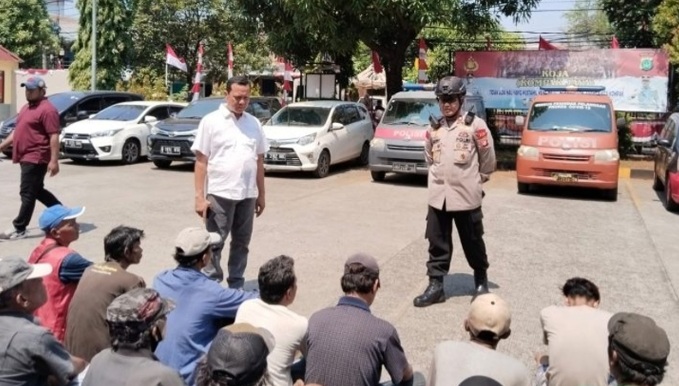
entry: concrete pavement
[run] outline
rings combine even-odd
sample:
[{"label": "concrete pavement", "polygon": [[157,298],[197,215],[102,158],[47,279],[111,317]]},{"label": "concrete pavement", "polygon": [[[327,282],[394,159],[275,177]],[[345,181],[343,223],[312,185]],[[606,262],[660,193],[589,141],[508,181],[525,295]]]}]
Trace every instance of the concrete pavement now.
[{"label": "concrete pavement", "polygon": [[[486,187],[484,206],[486,237],[491,266],[489,273],[492,290],[505,297],[513,308],[512,337],[501,343],[498,349],[520,358],[532,370],[534,352],[543,348],[539,320],[540,308],[561,302],[559,287],[571,276],[585,276],[599,285],[602,295],[602,308],[611,311],[637,311],[653,317],[668,333],[675,352],[679,342],[677,289],[679,285],[678,245],[672,235],[677,233],[677,215],[665,211],[647,180],[622,180],[618,202],[601,201],[595,193],[571,190],[549,189],[527,196],[517,194],[513,172],[496,173]],[[267,209],[256,222],[246,277],[248,287],[255,287],[257,268],[268,259],[281,253],[295,257],[299,282],[298,298],[292,308],[307,317],[317,309],[333,304],[341,294],[339,282],[344,259],[353,252],[362,251],[375,255],[381,265],[383,286],[373,307],[375,314],[395,323],[414,368],[427,374],[435,344],[445,339],[466,339],[462,324],[470,302],[473,280],[456,235],[453,267],[445,283],[448,302],[423,309],[414,309],[411,299],[426,287],[425,265],[427,245],[423,235],[426,210],[426,179],[407,176],[388,177],[386,183],[371,183],[368,171],[341,167],[321,181],[301,174],[283,174],[267,176]],[[143,263],[130,269],[144,277],[149,286],[155,273],[174,266],[171,256],[174,237],[182,228],[202,223],[193,210],[192,172],[190,166],[179,166],[166,171],[155,169],[149,162],[130,166],[106,165],[74,165],[65,160],[60,175],[47,181],[47,186],[67,205],[87,205],[87,212],[80,220],[83,234],[73,247],[94,261],[103,259],[103,237],[112,227],[122,224],[140,227],[145,230]],[[0,226],[8,226],[18,210],[18,168],[5,159],[0,164]],[[42,235],[33,227],[29,239],[0,243],[0,254],[27,256]],[[679,384],[679,357],[671,355],[665,385]],[[43,207],[38,205],[32,227]]]}]

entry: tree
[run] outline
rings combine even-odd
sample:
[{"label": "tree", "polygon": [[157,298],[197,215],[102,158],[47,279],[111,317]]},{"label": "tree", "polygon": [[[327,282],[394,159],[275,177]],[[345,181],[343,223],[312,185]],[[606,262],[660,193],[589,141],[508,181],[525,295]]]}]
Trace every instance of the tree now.
[{"label": "tree", "polygon": [[652,27],[653,18],[662,0],[648,0],[635,2],[626,0],[601,0],[601,5],[621,46],[629,48],[654,48],[658,47],[655,34]]},{"label": "tree", "polygon": [[24,61],[21,67],[28,68],[42,68],[42,54],[58,53],[59,41],[48,14],[45,4],[42,0],[0,0],[0,45],[15,53]]},{"label": "tree", "polygon": [[[114,89],[121,76],[122,71],[130,59],[131,41],[130,30],[132,19],[132,5],[130,1],[122,0],[97,0],[97,6],[96,57],[97,61],[96,88],[110,90]],[[80,15],[78,36],[73,47],[75,58],[69,69],[69,80],[74,90],[91,88],[92,30],[92,0],[78,0],[77,5]]]},{"label": "tree", "polygon": [[663,44],[669,54],[671,62],[675,64],[679,64],[679,0],[663,0],[657,11],[653,21],[653,27],[658,39],[658,42]]},{"label": "tree", "polygon": [[199,43],[204,43],[203,67],[207,74],[207,79],[216,82],[224,82],[227,76],[227,43],[232,42],[234,53],[234,74],[242,74],[252,71],[272,70],[272,61],[264,43],[265,37],[257,33],[256,25],[249,25],[229,1],[217,0],[137,0],[135,17],[133,23],[132,32],[134,43],[134,62],[136,67],[149,69],[158,76],[164,74],[165,60],[165,45],[170,44],[178,55],[186,60],[188,72],[183,75],[185,83],[192,83],[197,60]]},{"label": "tree", "polygon": [[588,48],[592,47],[605,48],[610,46],[612,32],[612,28],[605,13],[601,9],[601,0],[577,0],[572,11],[565,14],[568,23],[567,28],[567,32],[570,36],[570,41],[569,46],[573,48]]},{"label": "tree", "polygon": [[[291,58],[298,67],[306,64],[319,52],[328,52],[334,57],[349,57],[355,51],[359,41],[379,54],[387,76],[387,92],[389,97],[402,88],[402,70],[407,59],[407,48],[416,40],[424,26],[438,24],[452,26],[463,36],[473,36],[479,31],[488,31],[497,28],[497,15],[514,16],[517,21],[528,16],[539,0],[485,0],[481,1],[461,0],[357,0],[353,1],[339,0],[236,0],[250,19],[260,24],[268,37],[267,44],[274,53]],[[353,66],[344,66],[342,71],[351,71]]]}]

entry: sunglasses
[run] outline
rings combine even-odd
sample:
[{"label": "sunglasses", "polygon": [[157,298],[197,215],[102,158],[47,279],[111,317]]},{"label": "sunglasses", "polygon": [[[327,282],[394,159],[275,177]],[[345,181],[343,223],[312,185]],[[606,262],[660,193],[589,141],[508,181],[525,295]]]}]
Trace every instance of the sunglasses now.
[{"label": "sunglasses", "polygon": [[456,96],[442,96],[437,99],[442,103],[452,103],[458,100],[458,97]]}]

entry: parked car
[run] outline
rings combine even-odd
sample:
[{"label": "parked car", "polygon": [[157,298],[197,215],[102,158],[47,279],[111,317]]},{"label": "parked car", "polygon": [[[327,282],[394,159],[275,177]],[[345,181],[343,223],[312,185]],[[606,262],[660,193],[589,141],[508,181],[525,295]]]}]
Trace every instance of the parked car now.
[{"label": "parked car", "polygon": [[143,157],[147,156],[147,147],[141,145],[146,143],[152,127],[159,121],[167,118],[180,111],[187,104],[175,102],[136,101],[120,103],[109,107],[96,114],[92,115],[90,119],[81,121],[68,126],[61,132],[60,145],[62,155],[77,162],[93,160],[107,161],[116,160],[128,164],[136,163]]},{"label": "parked car", "polygon": [[[140,101],[144,99],[142,95],[124,92],[110,91],[72,91],[48,95],[47,98],[55,107],[59,113],[60,117],[60,121],[62,129],[67,126],[80,120],[87,119],[90,115],[95,114],[104,109],[115,104],[128,101]],[[17,115],[16,115],[0,123],[0,141],[4,140],[15,129]],[[6,156],[11,157],[12,151],[11,147],[3,151]]]},{"label": "parked car", "polygon": [[[424,153],[425,141],[425,135],[430,122],[430,118],[439,119],[442,115],[434,91],[425,91],[417,90],[399,92],[393,95],[388,104],[381,120],[377,126],[375,137],[371,142],[369,167],[373,181],[383,181],[387,172],[418,174],[425,175],[429,172]],[[466,95],[462,111],[473,111],[476,115],[485,120],[486,112],[481,97],[474,95]]]},{"label": "parked car", "polygon": [[653,188],[657,191],[664,191],[665,195],[665,207],[670,211],[679,211],[679,141],[677,138],[677,133],[679,125],[679,113],[673,113],[667,121],[658,138],[654,156],[654,177]]},{"label": "parked car", "polygon": [[[196,131],[201,119],[206,115],[216,110],[224,101],[224,97],[211,97],[198,100],[190,104],[176,115],[158,123],[153,129],[147,141],[148,154],[155,166],[162,169],[169,168],[174,161],[195,161],[195,156],[190,149],[195,138]],[[269,120],[282,106],[276,97],[252,97],[246,110],[262,122]]]},{"label": "parked car", "polygon": [[369,143],[373,136],[373,124],[367,109],[359,103],[338,101],[310,101],[290,104],[284,107],[277,113],[263,127],[270,149],[266,154],[264,163],[266,171],[310,171],[317,177],[321,178],[328,175],[331,165],[351,160],[358,160],[361,165],[368,164]]}]

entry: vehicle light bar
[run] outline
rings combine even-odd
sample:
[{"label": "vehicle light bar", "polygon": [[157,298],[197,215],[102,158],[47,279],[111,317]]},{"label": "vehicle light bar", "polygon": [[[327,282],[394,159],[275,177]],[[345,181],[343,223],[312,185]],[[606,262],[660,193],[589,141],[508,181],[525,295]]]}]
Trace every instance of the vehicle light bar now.
[{"label": "vehicle light bar", "polygon": [[543,86],[539,88],[546,92],[575,92],[592,93],[596,93],[600,92],[605,91],[605,86]]},{"label": "vehicle light bar", "polygon": [[433,91],[435,88],[435,84],[432,83],[426,84],[408,83],[404,83],[402,87],[403,91]]}]

